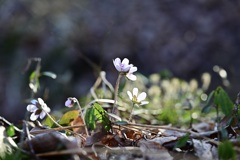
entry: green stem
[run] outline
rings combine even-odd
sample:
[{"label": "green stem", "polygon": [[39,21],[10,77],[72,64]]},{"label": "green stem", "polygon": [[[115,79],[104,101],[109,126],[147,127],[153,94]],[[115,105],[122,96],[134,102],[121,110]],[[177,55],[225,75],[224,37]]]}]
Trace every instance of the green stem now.
[{"label": "green stem", "polygon": [[131,122],[132,118],[132,114],[135,103],[133,103],[132,107],[129,118],[129,122]]},{"label": "green stem", "polygon": [[62,126],[53,119],[51,115],[47,112],[43,110],[53,123],[59,127],[62,128]]},{"label": "green stem", "polygon": [[[60,124],[55,121],[49,113],[44,111],[46,114],[50,119],[51,120],[55,123],[54,124],[61,128],[65,128],[64,127],[60,125]],[[65,130],[74,134],[71,130],[67,129],[65,129]],[[86,140],[86,138],[82,136],[79,137],[84,138],[82,139]],[[85,123],[84,126],[86,127]],[[87,133],[88,135],[88,132]]]},{"label": "green stem", "polygon": [[117,110],[117,100],[119,87],[121,76],[122,78],[122,73],[119,73],[116,83],[115,87],[114,98],[114,103],[112,111],[113,114],[116,114]]}]

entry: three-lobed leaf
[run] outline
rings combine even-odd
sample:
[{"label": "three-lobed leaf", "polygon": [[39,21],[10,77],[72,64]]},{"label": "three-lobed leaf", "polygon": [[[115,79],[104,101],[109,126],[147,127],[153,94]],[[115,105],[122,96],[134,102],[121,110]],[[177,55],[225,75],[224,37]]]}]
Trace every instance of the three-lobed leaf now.
[{"label": "three-lobed leaf", "polygon": [[87,111],[85,117],[85,121],[87,126],[90,130],[94,130],[96,127],[96,122],[98,122],[102,123],[103,128],[107,131],[111,129],[111,121],[110,121],[107,113],[102,107],[102,106],[97,103],[94,103],[92,107],[87,109]]}]

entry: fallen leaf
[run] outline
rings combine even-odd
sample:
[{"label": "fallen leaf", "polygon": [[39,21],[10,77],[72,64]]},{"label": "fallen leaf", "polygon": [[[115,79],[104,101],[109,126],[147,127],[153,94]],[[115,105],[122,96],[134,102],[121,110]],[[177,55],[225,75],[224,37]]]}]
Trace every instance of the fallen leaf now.
[{"label": "fallen leaf", "polygon": [[210,143],[207,142],[202,140],[202,141],[194,139],[193,138],[193,143],[195,154],[200,160],[206,160],[210,159],[213,160],[218,159],[217,152],[217,150],[215,146],[210,144]]}]

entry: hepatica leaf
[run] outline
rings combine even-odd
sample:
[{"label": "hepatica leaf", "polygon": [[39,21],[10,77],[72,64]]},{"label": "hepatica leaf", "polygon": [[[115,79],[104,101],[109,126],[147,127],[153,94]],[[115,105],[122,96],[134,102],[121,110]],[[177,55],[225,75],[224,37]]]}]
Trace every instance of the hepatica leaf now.
[{"label": "hepatica leaf", "polygon": [[226,116],[230,116],[232,112],[233,104],[233,103],[226,92],[224,90],[222,87],[219,87],[215,90],[214,95],[214,104],[220,107],[222,111]]},{"label": "hepatica leaf", "polygon": [[92,107],[87,109],[86,116],[85,114],[85,119],[87,127],[91,130],[94,130],[96,127],[96,122],[100,122],[105,130],[110,130],[111,126],[111,121],[110,121],[107,113],[102,107],[102,106],[97,103],[94,103]]},{"label": "hepatica leaf", "polygon": [[95,117],[95,113],[94,115],[95,110],[94,107],[90,107],[92,108],[88,108],[85,115],[85,121],[87,126],[90,130],[94,130],[96,128]]},{"label": "hepatica leaf", "polygon": [[70,122],[76,119],[79,115],[79,111],[77,110],[71,110],[73,111],[69,111],[64,114],[61,118],[59,122],[60,125],[70,125]]}]

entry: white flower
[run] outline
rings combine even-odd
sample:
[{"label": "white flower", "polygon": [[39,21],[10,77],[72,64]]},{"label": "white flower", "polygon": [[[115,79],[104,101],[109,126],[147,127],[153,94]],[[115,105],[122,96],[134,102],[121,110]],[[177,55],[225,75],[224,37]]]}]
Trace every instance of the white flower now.
[{"label": "white flower", "polygon": [[115,58],[117,59],[113,60],[113,63],[116,69],[120,72],[127,73],[133,65],[131,64],[129,64],[129,60],[126,58],[123,59],[121,63],[121,61],[120,58]]},{"label": "white flower", "polygon": [[136,104],[140,105],[144,105],[150,103],[148,101],[144,101],[145,97],[146,99],[146,94],[147,93],[143,92],[138,95],[138,88],[133,88],[133,92],[132,93],[129,91],[127,91],[127,93],[131,101]]},{"label": "white flower", "polygon": [[35,99],[30,102],[32,103],[27,106],[27,110],[30,112],[32,112],[31,117],[30,115],[30,120],[35,121],[39,116],[41,120],[42,119],[46,116],[46,111],[48,114],[51,110],[50,109],[41,98],[38,98],[38,100],[35,100]]},{"label": "white flower", "polygon": [[129,71],[126,75],[127,78],[133,81],[134,81],[138,78],[134,75],[133,76],[133,72],[136,72],[137,71],[137,67],[131,67]]}]

